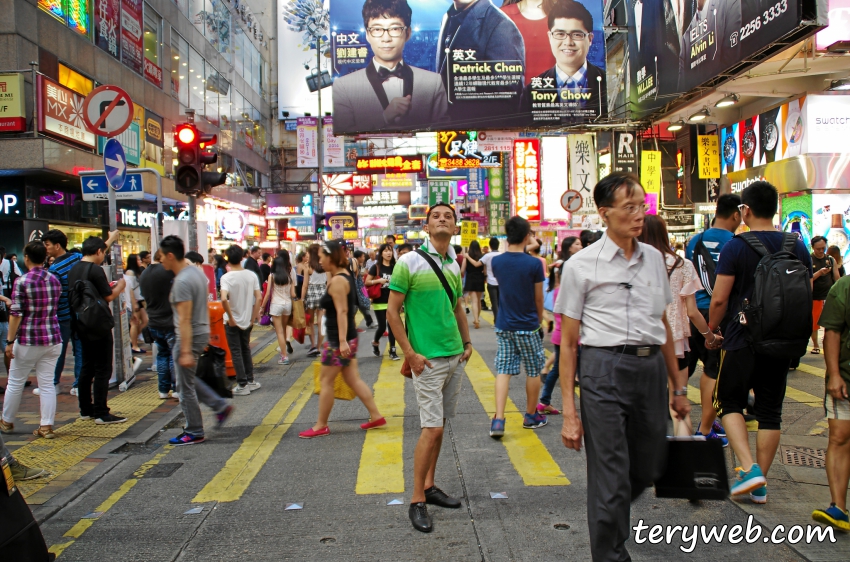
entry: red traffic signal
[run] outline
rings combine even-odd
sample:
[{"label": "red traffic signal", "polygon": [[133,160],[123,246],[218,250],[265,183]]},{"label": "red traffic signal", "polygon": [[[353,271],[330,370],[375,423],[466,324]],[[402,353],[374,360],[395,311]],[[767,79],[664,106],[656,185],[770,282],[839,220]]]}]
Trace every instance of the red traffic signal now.
[{"label": "red traffic signal", "polygon": [[284,239],[293,242],[298,241],[298,230],[293,228],[289,228],[285,230]]},{"label": "red traffic signal", "polygon": [[186,145],[193,144],[197,135],[195,129],[190,125],[181,125],[177,127],[176,133],[176,137],[179,143]]}]

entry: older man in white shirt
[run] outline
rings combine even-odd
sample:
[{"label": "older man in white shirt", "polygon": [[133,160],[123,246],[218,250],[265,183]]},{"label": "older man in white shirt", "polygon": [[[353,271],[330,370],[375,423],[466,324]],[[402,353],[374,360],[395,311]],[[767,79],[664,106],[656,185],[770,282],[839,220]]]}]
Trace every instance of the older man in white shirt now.
[{"label": "older man in white shirt", "polygon": [[600,241],[574,255],[563,267],[561,291],[554,312],[563,315],[560,366],[563,397],[573,396],[578,342],[582,341],[581,370],[581,421],[572,400],[564,400],[562,440],[566,447],[580,451],[583,435],[587,448],[587,469],[588,487],[587,510],[592,560],[627,560],[626,542],[630,527],[630,501],[636,498],[662,474],[666,457],[667,382],[675,389],[672,407],[682,419],[691,410],[687,399],[686,376],[680,376],[665,308],[672,300],[664,258],[655,248],[638,242],[646,212],[645,193],[635,176],[615,172],[597,183],[593,198],[608,229]]}]

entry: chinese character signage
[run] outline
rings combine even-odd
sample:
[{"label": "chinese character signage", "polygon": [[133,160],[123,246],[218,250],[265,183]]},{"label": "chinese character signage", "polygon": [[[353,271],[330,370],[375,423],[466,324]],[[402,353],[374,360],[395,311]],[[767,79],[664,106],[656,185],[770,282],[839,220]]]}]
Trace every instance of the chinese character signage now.
[{"label": "chinese character signage", "polygon": [[472,241],[477,240],[479,223],[476,221],[469,221],[465,220],[461,222],[461,246],[468,248]]},{"label": "chinese character signage", "polygon": [[481,152],[478,141],[478,133],[474,131],[445,131],[437,133],[437,140],[439,149],[438,158],[438,166],[442,169],[461,168],[502,167],[502,158],[500,152]]},{"label": "chinese character signage", "polygon": [[528,220],[535,221],[540,220],[539,166],[539,139],[529,139],[514,140],[514,149],[513,153],[516,214]]},{"label": "chinese character signage", "polygon": [[147,80],[161,88],[162,86],[162,69],[154,63],[147,58],[144,58],[144,75]]},{"label": "chinese character signage", "polygon": [[297,119],[297,167],[303,168],[318,167],[317,143],[318,139],[317,135],[318,119],[313,117],[301,117]]},{"label": "chinese character signage", "polygon": [[39,7],[73,30],[82,35],[89,36],[90,28],[90,13],[88,0],[38,0]]},{"label": "chinese character signage", "polygon": [[95,19],[95,43],[102,49],[110,54],[115,58],[120,60],[120,49],[121,17],[121,0],[95,0],[95,7],[94,11]]},{"label": "chinese character signage", "polygon": [[92,148],[96,147],[95,136],[86,127],[83,117],[83,97],[43,76],[38,76],[38,82],[39,90],[38,94],[39,104],[39,130],[55,135]]},{"label": "chinese character signage", "polygon": [[698,135],[697,140],[698,172],[699,171],[699,179],[720,178],[720,164],[719,139],[717,135]]},{"label": "chinese character signage", "polygon": [[489,189],[489,202],[497,202],[508,201],[507,193],[505,189],[504,168],[487,168]]},{"label": "chinese character signage", "polygon": [[121,0],[121,62],[139,74],[143,74],[143,37],[142,0]]},{"label": "chinese character signage", "polygon": [[602,0],[576,0],[577,8],[562,7],[548,15],[553,19],[551,27],[546,18],[529,23],[515,2],[508,5],[496,1],[464,2],[464,17],[458,17],[453,0],[407,0],[412,12],[411,23],[373,25],[375,17],[363,21],[364,0],[329,0],[334,116],[337,134],[429,130],[449,121],[460,130],[485,125],[489,128],[560,126],[585,122],[606,114],[606,66]]},{"label": "chinese character signage", "polygon": [[505,224],[510,214],[509,203],[506,201],[495,201],[490,200],[488,211],[489,223],[489,234],[492,236],[505,235]]},{"label": "chinese character signage", "polygon": [[595,138],[593,134],[581,134],[568,136],[570,163],[570,189],[579,192],[582,197],[582,208],[575,214],[595,214],[596,210],[592,195],[593,189],[597,182],[598,171],[595,147]]},{"label": "chinese character signage", "polygon": [[325,167],[333,168],[346,166],[343,156],[344,142],[344,138],[335,136],[333,128],[333,117],[324,117],[323,122],[323,158]]},{"label": "chinese character signage", "polygon": [[385,173],[394,172],[418,172],[422,171],[422,158],[418,156],[392,156],[388,157],[358,157],[356,161],[356,169],[363,172],[370,171]]},{"label": "chinese character signage", "polygon": [[450,203],[451,196],[450,187],[451,182],[448,180],[428,180],[429,188],[429,207],[437,204],[438,203]]},{"label": "chinese character signage", "polygon": [[26,122],[25,105],[23,97],[24,93],[24,82],[21,74],[11,74],[9,75],[0,75],[0,132],[13,132],[26,130]]},{"label": "chinese character signage", "polygon": [[388,173],[386,174],[376,174],[372,176],[373,179],[372,184],[374,191],[412,191],[418,186],[417,179],[417,174],[413,173]]},{"label": "chinese character signage", "polygon": [[640,178],[642,186],[647,194],[651,194],[660,195],[662,179],[661,164],[661,152],[645,150],[641,155],[641,171]]}]

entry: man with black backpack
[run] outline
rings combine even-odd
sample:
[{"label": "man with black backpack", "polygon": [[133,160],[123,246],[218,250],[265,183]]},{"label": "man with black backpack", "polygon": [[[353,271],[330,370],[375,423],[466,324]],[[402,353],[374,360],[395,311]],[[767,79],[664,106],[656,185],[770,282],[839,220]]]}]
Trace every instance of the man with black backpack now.
[{"label": "man with black backpack", "polygon": [[80,408],[80,418],[84,420],[94,419],[97,424],[110,424],[126,422],[126,418],[111,414],[107,404],[108,385],[113,371],[113,330],[114,322],[109,303],[121,295],[125,287],[125,281],[121,279],[111,287],[101,266],[105,259],[108,245],[99,237],[89,237],[82,245],[82,258],[68,274],[69,300],[72,312],[72,328],[81,341],[83,361],[78,386],[78,397]]},{"label": "man with black backpack", "polygon": [[[728,439],[741,466],[731,488],[732,496],[748,494],[752,502],[762,504],[767,502],[766,477],[779,445],[781,420],[788,368],[791,360],[805,352],[811,329],[811,258],[803,243],[795,235],[777,231],[772,223],[778,207],[777,188],[765,181],[756,181],[741,193],[741,214],[750,231],[737,236],[727,243],[720,254],[710,308],[709,330],[718,331],[721,323],[724,327],[723,353],[714,396],[714,406],[725,427]],[[754,411],[758,425],[756,459],[751,454],[747,429],[743,414],[751,388],[755,395]]]},{"label": "man with black backpack", "polygon": [[[693,237],[688,244],[686,252],[687,259],[691,260],[705,289],[697,292],[695,296],[698,309],[708,322],[712,290],[714,286],[716,275],[716,265],[722,249],[733,237],[741,222],[741,214],[738,207],[741,203],[741,198],[734,194],[725,194],[718,198],[713,227]],[[721,424],[717,422],[712,400],[720,362],[720,349],[708,349],[705,345],[705,339],[691,323],[690,350],[688,376],[693,375],[700,360],[703,364],[703,373],[700,379],[702,418],[697,434],[725,439],[725,431]]]}]

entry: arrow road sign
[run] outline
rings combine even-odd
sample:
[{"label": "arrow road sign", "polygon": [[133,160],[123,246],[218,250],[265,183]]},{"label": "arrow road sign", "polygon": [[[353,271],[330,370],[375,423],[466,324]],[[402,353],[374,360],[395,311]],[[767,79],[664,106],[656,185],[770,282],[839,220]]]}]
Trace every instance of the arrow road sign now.
[{"label": "arrow road sign", "polygon": [[[82,192],[84,201],[92,201],[107,200],[109,186],[104,175],[90,176],[81,177]],[[115,190],[116,199],[144,199],[144,194],[142,177],[142,173],[132,172],[127,174],[123,188],[119,190]]]},{"label": "arrow road sign", "polygon": [[134,107],[129,95],[117,86],[105,85],[94,89],[86,98],[83,105],[83,119],[88,129],[96,135],[110,138],[118,135],[128,128],[133,119],[134,113]]},{"label": "arrow road sign", "polygon": [[123,148],[117,139],[110,139],[104,147],[103,154],[104,170],[108,182],[116,191],[123,187],[126,176],[126,157]]}]

